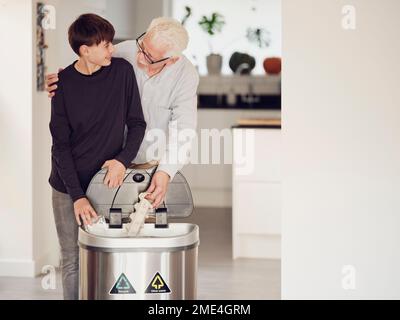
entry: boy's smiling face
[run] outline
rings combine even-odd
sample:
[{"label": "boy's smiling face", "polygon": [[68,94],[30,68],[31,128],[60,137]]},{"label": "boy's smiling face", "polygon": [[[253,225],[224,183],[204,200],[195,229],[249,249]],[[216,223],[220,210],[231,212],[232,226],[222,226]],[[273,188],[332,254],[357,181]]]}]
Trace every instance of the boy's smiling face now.
[{"label": "boy's smiling face", "polygon": [[110,66],[111,62],[112,55],[114,51],[114,47],[112,43],[107,41],[102,41],[97,45],[95,44],[91,46],[82,45],[80,49],[81,55],[91,63],[95,65],[106,66]]}]

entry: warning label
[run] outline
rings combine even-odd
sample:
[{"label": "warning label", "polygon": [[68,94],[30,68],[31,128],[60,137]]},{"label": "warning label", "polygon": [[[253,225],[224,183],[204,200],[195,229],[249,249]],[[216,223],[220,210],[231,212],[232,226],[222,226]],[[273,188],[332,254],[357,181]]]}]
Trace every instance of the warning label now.
[{"label": "warning label", "polygon": [[160,272],[157,272],[151,281],[145,292],[146,293],[170,293],[171,291],[166,283],[159,273]]},{"label": "warning label", "polygon": [[122,273],[114,285],[110,292],[110,294],[135,294],[136,292],[133,287],[124,273]]}]

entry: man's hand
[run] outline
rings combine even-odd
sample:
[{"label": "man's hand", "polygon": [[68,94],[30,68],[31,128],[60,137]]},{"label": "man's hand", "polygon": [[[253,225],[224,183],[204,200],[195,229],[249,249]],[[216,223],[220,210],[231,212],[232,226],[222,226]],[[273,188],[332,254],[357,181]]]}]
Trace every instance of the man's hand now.
[{"label": "man's hand", "polygon": [[122,185],[123,180],[126,170],[125,166],[120,162],[118,160],[112,159],[114,160],[109,160],[105,162],[102,166],[102,168],[107,168],[108,170],[105,178],[103,182],[106,185],[110,188],[114,188]]},{"label": "man's hand", "polygon": [[150,185],[146,192],[150,193],[145,197],[145,198],[153,202],[152,203],[153,208],[157,208],[164,199],[168,186],[170,178],[170,177],[166,172],[162,171],[158,171],[154,173],[154,174]]},{"label": "man's hand", "polygon": [[[54,92],[57,88],[56,82],[57,84],[58,80],[58,73],[52,73],[54,74],[50,74],[46,75],[45,79],[46,85],[46,90],[48,93],[48,97],[51,98],[55,95],[55,92]],[[58,72],[62,71],[64,69],[60,68],[59,68]]]},{"label": "man's hand", "polygon": [[76,200],[73,205],[74,205],[74,211],[76,220],[78,225],[80,226],[81,224],[80,218],[81,218],[85,226],[88,225],[92,225],[91,221],[92,217],[97,219],[97,214],[89,202],[87,198],[83,198]]}]

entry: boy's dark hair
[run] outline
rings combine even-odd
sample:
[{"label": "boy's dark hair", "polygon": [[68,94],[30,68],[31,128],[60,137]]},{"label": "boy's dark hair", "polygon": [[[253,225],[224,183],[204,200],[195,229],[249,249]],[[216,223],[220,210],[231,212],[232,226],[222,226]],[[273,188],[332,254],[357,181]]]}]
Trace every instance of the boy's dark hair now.
[{"label": "boy's dark hair", "polygon": [[79,48],[83,45],[91,46],[95,44],[97,45],[103,41],[112,42],[115,34],[115,30],[111,23],[105,19],[95,14],[82,14],[75,20],[69,28],[68,33],[68,37],[70,45],[74,52],[79,56]]}]

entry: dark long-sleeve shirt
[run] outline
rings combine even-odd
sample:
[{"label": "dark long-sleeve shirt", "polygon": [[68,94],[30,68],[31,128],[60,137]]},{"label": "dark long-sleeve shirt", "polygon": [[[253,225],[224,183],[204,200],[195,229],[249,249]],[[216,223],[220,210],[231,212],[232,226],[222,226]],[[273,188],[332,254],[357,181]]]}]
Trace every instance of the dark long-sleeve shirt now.
[{"label": "dark long-sleeve shirt", "polygon": [[[136,155],[144,136],[146,125],[144,119],[134,71],[132,65],[124,59],[114,57],[110,65],[102,68],[91,75],[85,75],[78,72],[72,64],[59,73],[59,80],[56,94],[52,99],[50,129],[53,141],[52,148],[52,168],[49,180],[50,185],[58,191],[69,194],[73,201],[83,198],[91,179],[106,160],[116,159],[128,167]],[[128,130],[125,147],[123,144],[125,125]]]}]

